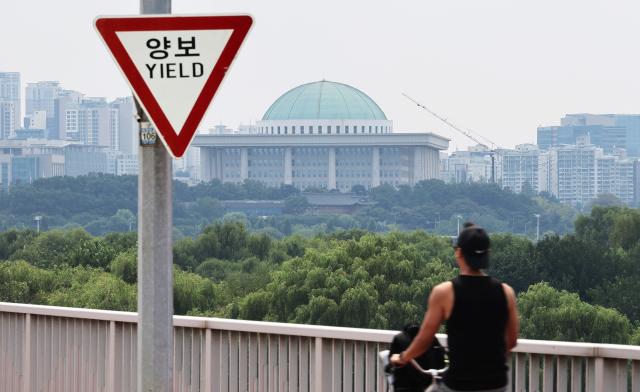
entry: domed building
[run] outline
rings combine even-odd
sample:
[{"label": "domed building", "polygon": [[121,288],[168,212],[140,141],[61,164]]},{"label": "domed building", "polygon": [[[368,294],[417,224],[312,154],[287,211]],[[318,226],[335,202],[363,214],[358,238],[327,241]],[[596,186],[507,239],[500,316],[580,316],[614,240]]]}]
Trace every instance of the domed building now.
[{"label": "domed building", "polygon": [[336,134],[355,134],[388,133],[392,132],[392,122],[387,119],[384,113],[372,99],[361,91],[353,87],[340,83],[325,81],[320,81],[299,86],[285,93],[272,104],[258,124],[258,131],[263,134]]},{"label": "domed building", "polygon": [[401,185],[413,185],[421,180],[438,178],[439,164],[439,151],[448,149],[448,139],[431,133],[394,132],[392,123],[377,104],[365,93],[349,85],[323,80],[294,87],[282,95],[270,106],[252,133],[212,134],[195,136],[194,146],[200,147],[201,175],[204,181],[215,179],[227,182],[242,182],[247,179],[261,181],[270,186],[292,185],[300,189],[316,188],[335,189],[348,193],[354,185],[361,185],[368,189],[382,184]]}]

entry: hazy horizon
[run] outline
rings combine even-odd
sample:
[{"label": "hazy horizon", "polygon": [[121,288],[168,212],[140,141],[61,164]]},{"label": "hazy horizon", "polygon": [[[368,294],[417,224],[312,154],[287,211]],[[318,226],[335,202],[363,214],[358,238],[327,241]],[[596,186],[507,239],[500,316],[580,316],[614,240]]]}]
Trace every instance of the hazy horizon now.
[{"label": "hazy horizon", "polygon": [[[559,4],[550,0],[516,4],[508,0],[468,1],[441,3],[407,1],[399,8],[377,1],[354,1],[346,3],[333,0],[310,4],[288,0],[271,1],[268,5],[256,0],[236,1],[175,0],[172,12],[179,14],[248,13],[254,17],[255,24],[202,124],[201,130],[221,123],[233,128],[259,120],[272,102],[287,90],[304,83],[325,79],[346,83],[362,90],[377,102],[398,131],[429,131],[451,138],[451,151],[474,144],[407,100],[401,93],[406,93],[462,128],[474,130],[504,147],[535,141],[536,126],[557,125],[565,113],[640,113],[640,56],[630,40],[640,35],[636,16],[640,11],[640,3],[624,0],[604,2],[568,0]],[[94,18],[99,15],[137,14],[140,6],[138,0],[114,0],[109,2],[24,0],[5,4],[0,21],[3,36],[17,39],[4,39],[0,70],[21,72],[22,100],[26,83],[44,80],[58,80],[64,88],[81,91],[89,96],[104,96],[110,99],[130,94],[127,85],[92,26]]]}]

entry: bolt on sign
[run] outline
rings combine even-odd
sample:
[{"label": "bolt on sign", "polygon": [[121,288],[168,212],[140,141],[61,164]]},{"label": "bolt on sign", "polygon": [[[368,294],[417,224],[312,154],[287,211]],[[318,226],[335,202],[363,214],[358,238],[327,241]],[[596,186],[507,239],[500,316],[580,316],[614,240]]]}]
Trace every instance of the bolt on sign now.
[{"label": "bolt on sign", "polygon": [[95,26],[130,85],[134,94],[149,117],[160,138],[174,157],[181,157],[185,152],[252,24],[252,18],[246,15],[226,16],[155,16],[97,17]]}]

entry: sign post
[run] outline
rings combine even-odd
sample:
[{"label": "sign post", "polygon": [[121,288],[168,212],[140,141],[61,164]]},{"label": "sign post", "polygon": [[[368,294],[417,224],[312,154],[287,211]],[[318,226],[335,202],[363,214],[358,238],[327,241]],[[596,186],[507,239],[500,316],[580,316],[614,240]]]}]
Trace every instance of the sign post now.
[{"label": "sign post", "polygon": [[96,18],[95,26],[129,83],[135,96],[140,130],[138,197],[138,324],[137,387],[140,392],[168,392],[173,390],[173,325],[172,198],[172,157],[182,157],[194,136],[199,124],[251,26],[252,20],[248,15],[228,16],[181,16],[161,15],[171,13],[171,0],[140,0],[140,14],[155,14],[150,16]]},{"label": "sign post", "polygon": [[[137,391],[142,392],[170,392],[173,388],[173,268],[172,245],[172,158],[161,143],[143,144],[146,139],[142,137],[138,152],[139,165],[138,188],[138,285],[137,368]],[[171,0],[140,0],[140,14],[171,14]],[[145,112],[136,99],[136,107],[139,119],[140,137],[152,127]]]}]

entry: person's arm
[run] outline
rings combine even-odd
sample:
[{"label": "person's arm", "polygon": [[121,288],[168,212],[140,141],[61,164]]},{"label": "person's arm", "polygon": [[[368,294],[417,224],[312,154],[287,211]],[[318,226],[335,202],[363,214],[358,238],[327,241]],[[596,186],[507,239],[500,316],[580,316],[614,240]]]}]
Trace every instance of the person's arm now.
[{"label": "person's arm", "polygon": [[403,352],[399,354],[394,354],[391,358],[391,362],[396,365],[402,366],[406,364],[412,359],[421,355],[430,347],[434,337],[441,323],[445,319],[444,308],[444,302],[446,294],[446,287],[442,284],[435,287],[431,292],[428,303],[428,308],[417,336],[414,339],[409,347]]},{"label": "person's arm", "polygon": [[519,332],[519,320],[517,308],[516,303],[516,298],[514,290],[508,285],[503,283],[503,287],[507,301],[508,311],[508,317],[506,326],[505,331],[505,340],[507,352],[509,352],[517,345],[517,341]]}]

